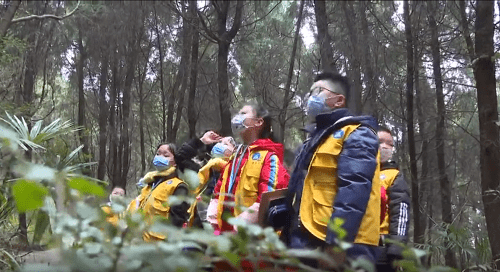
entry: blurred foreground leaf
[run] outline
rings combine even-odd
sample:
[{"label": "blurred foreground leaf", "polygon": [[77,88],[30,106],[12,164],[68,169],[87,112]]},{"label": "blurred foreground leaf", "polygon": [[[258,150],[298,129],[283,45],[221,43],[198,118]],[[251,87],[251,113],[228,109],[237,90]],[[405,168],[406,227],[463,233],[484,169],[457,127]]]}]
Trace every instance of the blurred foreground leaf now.
[{"label": "blurred foreground leaf", "polygon": [[45,197],[48,193],[48,189],[36,182],[24,180],[19,180],[15,182],[12,188],[13,194],[16,204],[17,208],[19,212],[23,212],[33,210],[40,208],[44,205],[44,201]]},{"label": "blurred foreground leaf", "polygon": [[106,194],[105,190],[100,186],[92,182],[80,177],[74,177],[76,178],[71,178],[68,183],[68,187],[78,190],[80,193],[85,194],[95,195],[100,197],[104,197]]}]

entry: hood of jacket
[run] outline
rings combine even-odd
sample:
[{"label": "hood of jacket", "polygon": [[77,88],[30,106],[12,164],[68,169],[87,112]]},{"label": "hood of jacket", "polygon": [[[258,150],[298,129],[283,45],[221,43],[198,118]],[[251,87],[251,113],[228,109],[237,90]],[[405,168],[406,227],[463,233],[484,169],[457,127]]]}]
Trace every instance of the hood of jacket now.
[{"label": "hood of jacket", "polygon": [[250,151],[259,150],[267,150],[275,153],[278,157],[281,163],[284,159],[284,149],[283,144],[279,143],[277,143],[271,140],[272,139],[259,139],[253,142],[249,147]]}]

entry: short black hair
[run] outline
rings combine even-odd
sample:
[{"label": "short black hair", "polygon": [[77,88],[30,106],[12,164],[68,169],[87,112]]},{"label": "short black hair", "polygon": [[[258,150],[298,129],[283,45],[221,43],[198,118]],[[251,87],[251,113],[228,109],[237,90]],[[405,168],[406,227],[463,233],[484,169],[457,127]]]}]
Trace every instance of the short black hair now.
[{"label": "short black hair", "polygon": [[348,78],[339,74],[335,72],[329,71],[325,71],[318,73],[315,78],[314,81],[315,82],[322,80],[328,80],[335,83],[339,83],[342,87],[345,94],[346,106],[349,99],[350,93],[350,86]]},{"label": "short black hair", "polygon": [[385,126],[381,125],[379,125],[378,128],[377,132],[386,132],[390,134],[392,136],[393,136],[391,130]]}]

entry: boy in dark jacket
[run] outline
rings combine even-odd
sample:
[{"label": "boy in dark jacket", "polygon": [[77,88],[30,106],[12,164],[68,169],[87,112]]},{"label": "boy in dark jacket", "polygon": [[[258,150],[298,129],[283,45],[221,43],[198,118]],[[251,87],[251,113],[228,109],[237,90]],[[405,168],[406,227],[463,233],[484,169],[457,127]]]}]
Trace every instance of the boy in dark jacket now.
[{"label": "boy in dark jacket", "polygon": [[397,271],[393,266],[393,261],[402,258],[402,247],[388,240],[404,243],[408,242],[409,217],[409,206],[410,202],[409,189],[403,176],[400,172],[397,165],[392,159],[394,144],[391,132],[388,128],[380,126],[378,131],[379,145],[380,143],[381,164],[380,175],[381,185],[386,192],[386,198],[381,201],[386,204],[385,210],[380,227],[380,232],[381,236],[379,245],[381,249],[381,255],[377,261],[377,271]]}]

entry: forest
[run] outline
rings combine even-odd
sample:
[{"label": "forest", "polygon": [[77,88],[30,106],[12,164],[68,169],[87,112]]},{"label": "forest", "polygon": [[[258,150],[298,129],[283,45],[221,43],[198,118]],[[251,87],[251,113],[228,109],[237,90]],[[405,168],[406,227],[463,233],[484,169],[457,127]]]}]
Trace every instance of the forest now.
[{"label": "forest", "polygon": [[[125,230],[100,229],[84,223],[98,212],[85,212],[93,206],[73,192],[104,197],[106,193],[102,188],[124,187],[130,200],[138,194],[136,183],[150,169],[158,144],[164,142],[180,144],[211,129],[226,137],[231,135],[231,117],[245,102],[256,101],[268,108],[274,120],[273,132],[285,146],[285,164],[292,165],[294,152],[306,138],[303,128],[309,121],[304,113],[306,98],[316,73],[326,70],[337,72],[350,78],[351,92],[348,108],[354,114],[372,115],[383,125],[391,129],[395,137],[395,157],[411,189],[410,246],[416,256],[406,271],[444,271],[445,267],[463,271],[493,271],[500,268],[500,146],[496,70],[499,64],[500,1],[330,1],[312,0],[278,1],[38,1],[2,0],[0,4],[0,201],[0,269],[23,269],[21,256],[26,252],[60,245],[75,263],[58,267],[64,271],[95,271],[88,256],[103,253],[95,264],[107,271],[121,271],[119,256],[152,254],[150,245],[131,247],[135,242]],[[217,250],[218,258],[229,260],[237,267],[233,254],[283,250],[274,236],[264,230],[242,225],[249,232],[239,240],[237,249]],[[183,270],[193,257],[178,257],[175,248],[187,242],[181,240],[164,244],[163,253],[174,271]],[[131,261],[126,271],[155,271],[154,257]],[[214,238],[199,235],[199,239],[214,241],[224,248],[235,242],[228,237]],[[130,217],[127,224],[137,225],[137,233],[145,227]],[[66,247],[64,241],[70,236],[78,246]],[[184,232],[179,237],[194,237],[194,233]],[[58,213],[67,215],[63,221]]]}]

